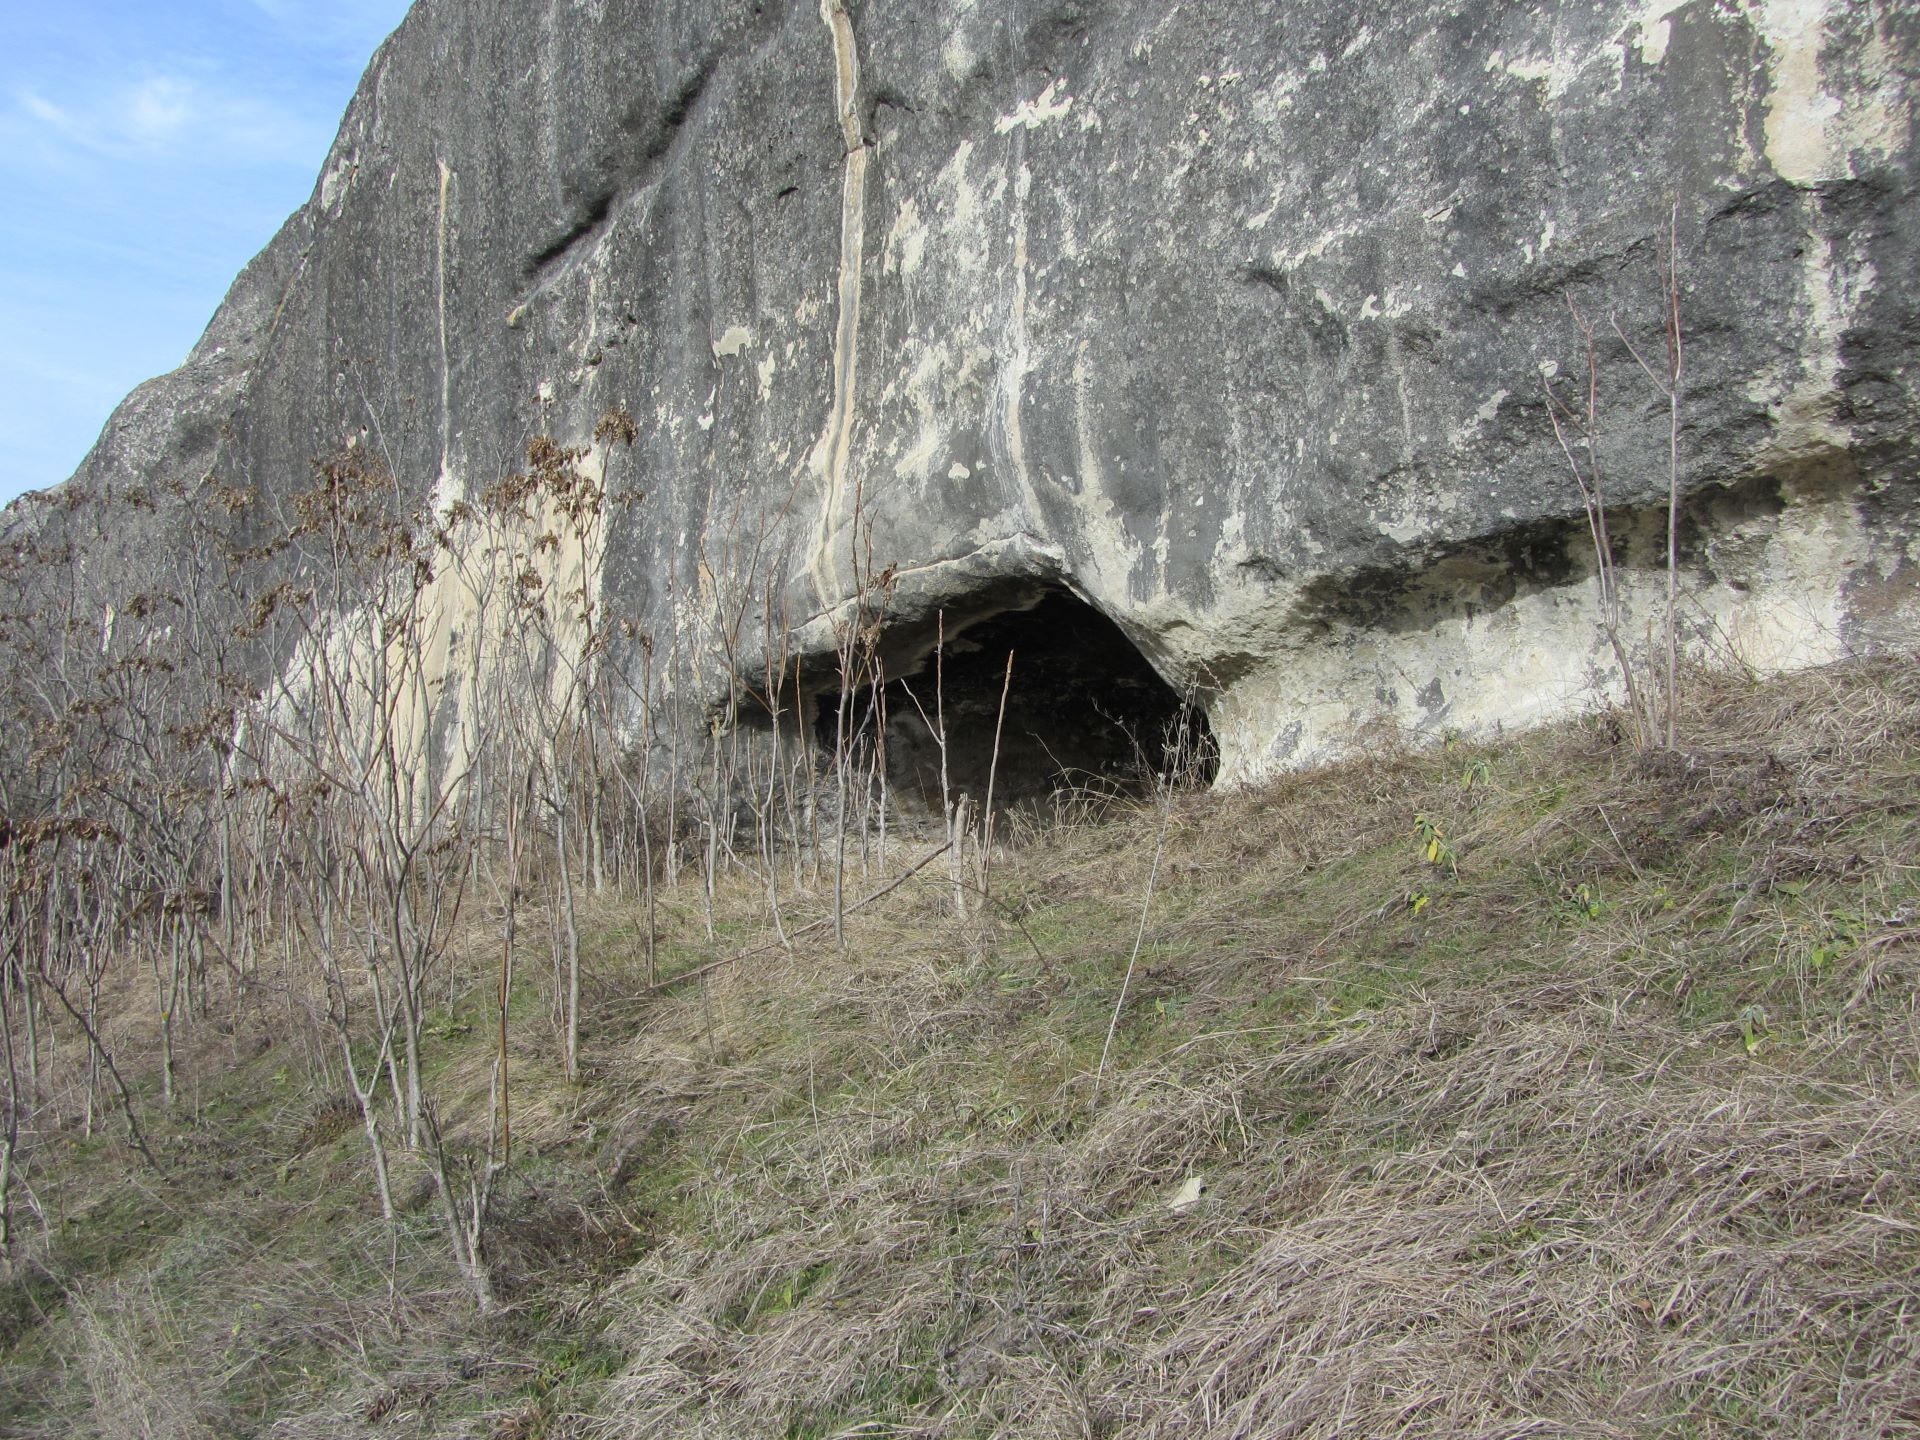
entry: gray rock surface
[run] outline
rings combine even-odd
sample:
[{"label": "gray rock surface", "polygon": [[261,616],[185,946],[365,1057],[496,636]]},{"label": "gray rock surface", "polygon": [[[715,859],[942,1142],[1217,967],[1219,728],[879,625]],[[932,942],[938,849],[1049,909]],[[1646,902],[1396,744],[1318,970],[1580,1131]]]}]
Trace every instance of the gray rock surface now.
[{"label": "gray rock surface", "polygon": [[1452,0],[1153,0],[421,0],[366,73],[311,201],[241,278],[186,366],[126,401],[78,478],[125,486],[204,476],[282,494],[349,436],[376,447],[406,484],[446,506],[520,465],[530,435],[583,444],[604,412],[625,405],[639,428],[622,473],[642,491],[589,559],[603,615],[627,622],[613,661],[639,675],[641,638],[669,637],[684,663],[647,670],[652,689],[690,719],[764,668],[767,647],[818,668],[854,590],[891,566],[891,644],[924,652],[937,610],[961,620],[1061,586],[1115,621],[1170,683],[1198,687],[1231,780],[1323,753],[1376,713],[1431,730],[1523,721],[1582,705],[1607,683],[1584,516],[1542,400],[1542,372],[1584,380],[1569,297],[1599,325],[1604,430],[1638,627],[1651,611],[1666,478],[1666,408],[1609,326],[1658,355],[1662,244],[1677,215],[1687,364],[1680,444],[1692,644],[1766,668],[1913,640],[1916,611],[1916,99],[1920,11],[1893,0]]}]

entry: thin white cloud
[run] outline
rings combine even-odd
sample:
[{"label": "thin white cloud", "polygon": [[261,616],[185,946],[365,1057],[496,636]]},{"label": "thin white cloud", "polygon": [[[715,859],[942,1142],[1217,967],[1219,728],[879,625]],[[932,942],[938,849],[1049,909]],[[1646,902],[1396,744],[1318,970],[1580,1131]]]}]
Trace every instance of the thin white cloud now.
[{"label": "thin white cloud", "polygon": [[315,50],[343,50],[352,55],[356,64],[364,63],[370,42],[376,42],[403,19],[405,6],[396,7],[394,0],[307,0],[250,0],[252,6],[289,34],[297,35],[303,45]]},{"label": "thin white cloud", "polygon": [[59,131],[71,134],[75,127],[72,118],[59,108],[30,92],[21,92],[18,98],[20,105],[30,116]]},{"label": "thin white cloud", "polygon": [[63,98],[58,102],[32,90],[23,90],[16,96],[20,110],[58,138],[87,149],[109,153],[167,150],[195,124],[198,108],[195,85],[182,77],[161,75],[146,78],[97,96]]},{"label": "thin white cloud", "polygon": [[124,98],[123,130],[128,139],[139,148],[161,148],[178,139],[198,118],[199,98],[192,82],[171,76],[158,76],[139,82]]},{"label": "thin white cloud", "polygon": [[39,138],[111,157],[181,155],[200,163],[241,162],[303,158],[324,151],[325,138],[316,119],[293,114],[259,97],[221,91],[185,74],[157,74],[130,80],[116,87],[86,95],[61,95],[56,99],[32,89],[16,92],[14,122]]}]

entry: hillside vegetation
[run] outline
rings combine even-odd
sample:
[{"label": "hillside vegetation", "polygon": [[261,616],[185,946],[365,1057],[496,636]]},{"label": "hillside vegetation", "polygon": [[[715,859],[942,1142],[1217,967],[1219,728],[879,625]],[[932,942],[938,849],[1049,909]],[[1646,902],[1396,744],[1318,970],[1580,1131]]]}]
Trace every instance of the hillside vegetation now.
[{"label": "hillside vegetation", "polygon": [[[892,883],[932,847],[909,836],[872,861],[838,948],[819,888],[788,897],[780,936],[750,876],[659,890],[650,986],[642,897],[615,887],[580,894],[581,1066],[565,1080],[545,962],[522,965],[510,1014],[511,1150],[488,1204],[489,1306],[462,1280],[424,1162],[394,1146],[395,1221],[382,1220],[359,1111],[319,1028],[289,1000],[237,1006],[227,1034],[179,1059],[171,1111],[156,1104],[158,1033],[129,1002],[110,1033],[153,1163],[77,1098],[87,1052],[65,1025],[43,1073],[67,1088],[31,1146],[0,1297],[0,1431],[11,1436],[1518,1436],[1890,1436],[1920,1433],[1920,667],[1861,662],[1769,683],[1696,676],[1677,751],[1636,752],[1608,716],[1503,742],[1410,749],[1381,734],[1366,758],[1230,797],[1186,793],[1021,828],[962,918],[944,865]],[[422,1049],[447,1141],[489,1125],[500,910],[468,909]]]}]

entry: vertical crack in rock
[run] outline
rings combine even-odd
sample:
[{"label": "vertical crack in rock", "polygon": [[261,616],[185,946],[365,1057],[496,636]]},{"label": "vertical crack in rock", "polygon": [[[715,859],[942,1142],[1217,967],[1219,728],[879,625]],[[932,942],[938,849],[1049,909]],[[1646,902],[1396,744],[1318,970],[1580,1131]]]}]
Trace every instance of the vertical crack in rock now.
[{"label": "vertical crack in rock", "polygon": [[850,16],[846,12],[844,0],[821,0],[820,12],[831,33],[834,46],[837,118],[848,157],[865,150],[858,110],[859,66],[857,49]]},{"label": "vertical crack in rock", "polygon": [[994,418],[996,449],[1005,449],[998,458],[1015,479],[1031,518],[1037,519],[1023,429],[1024,382],[1033,365],[1028,334],[1029,225],[1028,206],[1032,175],[1024,160],[1024,136],[1016,132],[1013,145],[1014,192],[1013,243],[1014,253],[1010,356],[1000,376],[1000,411]]},{"label": "vertical crack in rock", "polygon": [[448,199],[454,171],[441,158],[438,162],[438,206],[436,228],[436,282],[438,338],[440,369],[440,431],[441,455],[434,499],[436,510],[453,501],[450,461],[451,435],[449,348],[447,334],[447,299],[446,292]]},{"label": "vertical crack in rock", "polygon": [[864,246],[865,180],[869,154],[861,129],[858,107],[859,67],[855,35],[843,0],[820,0],[820,13],[831,34],[834,48],[836,112],[846,151],[844,173],[838,289],[838,313],[833,356],[833,396],[825,430],[813,450],[810,463],[823,482],[816,544],[809,568],[821,606],[830,607],[840,596],[841,585],[834,542],[844,501],[852,435]]}]

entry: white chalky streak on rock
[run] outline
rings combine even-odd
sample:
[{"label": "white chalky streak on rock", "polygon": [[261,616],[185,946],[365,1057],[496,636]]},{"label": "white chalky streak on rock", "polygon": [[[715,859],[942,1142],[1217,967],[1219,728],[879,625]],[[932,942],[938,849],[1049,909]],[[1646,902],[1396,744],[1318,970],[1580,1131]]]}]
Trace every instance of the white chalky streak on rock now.
[{"label": "white chalky streak on rock", "polygon": [[[1029,249],[1028,204],[1032,176],[1030,170],[1022,164],[1015,183],[1016,211],[1014,242],[1014,294],[1012,318],[1012,356],[1001,377],[1002,418],[1007,445],[1007,457],[1023,498],[1031,496],[1031,480],[1024,440],[1023,417],[1023,384],[1032,364],[1027,325]],[[1037,516],[1037,507],[1028,512]]]},{"label": "white chalky streak on rock", "polygon": [[1687,4],[1690,0],[1648,0],[1629,28],[1635,32],[1633,42],[1643,61],[1650,65],[1662,65],[1671,37],[1671,26],[1667,17]]},{"label": "white chalky streak on rock", "polygon": [[1020,102],[1012,113],[999,118],[994,126],[997,134],[1006,134],[1017,128],[1033,129],[1066,116],[1074,103],[1072,95],[1056,100],[1055,96],[1061,82],[1057,79],[1048,84],[1036,99]]},{"label": "white chalky streak on rock", "polygon": [[337,162],[330,167],[323,176],[320,191],[320,203],[323,210],[336,214],[352,184],[360,163],[360,153],[357,148],[346,154],[342,154]]},{"label": "white chalky streak on rock", "polygon": [[977,58],[967,39],[966,22],[978,6],[975,0],[949,0],[947,6],[948,22],[953,28],[942,45],[941,60],[948,77],[956,82],[965,80],[974,67]]},{"label": "white chalky streak on rock", "polygon": [[448,200],[453,173],[444,160],[438,160],[438,205],[436,227],[436,278],[438,337],[440,365],[440,425],[441,457],[434,497],[436,514],[455,501],[450,463],[451,435],[450,379],[446,296]]},{"label": "white chalky streak on rock", "polygon": [[1549,98],[1558,98],[1555,90],[1556,70],[1551,60],[1543,60],[1528,56],[1507,57],[1502,51],[1496,51],[1489,57],[1485,68],[1489,70],[1499,69],[1518,79],[1547,86]]},{"label": "white chalky streak on rock", "polygon": [[1804,185],[1846,174],[1844,157],[1835,167],[1828,129],[1841,110],[1839,101],[1821,91],[1818,61],[1827,10],[1827,0],[1765,0],[1757,25],[1770,50],[1770,82],[1765,121],[1766,155],[1778,175],[1792,183]]},{"label": "white chalky streak on rock", "polygon": [[1082,340],[1078,345],[1072,373],[1073,390],[1075,402],[1076,461],[1082,483],[1082,494],[1101,493],[1106,485],[1094,432],[1090,398],[1091,386],[1091,370],[1088,353],[1088,342]]},{"label": "white chalky streak on rock", "polygon": [[813,450],[810,464],[823,483],[819,519],[809,568],[819,602],[830,606],[840,591],[839,567],[833,549],[846,487],[857,374],[857,348],[864,249],[865,178],[869,155],[860,130],[858,111],[859,66],[854,33],[843,0],[820,0],[820,13],[832,36],[835,60],[836,116],[846,149],[843,189],[840,262],[837,282],[839,311],[834,344],[833,397],[826,428]]},{"label": "white chalky streak on rock", "polygon": [[[1078,529],[1084,546],[1078,559],[1084,569],[1077,574],[1091,589],[1126,596],[1133,573],[1146,557],[1146,549],[1128,530],[1125,513],[1113,495],[1100,454],[1094,405],[1094,378],[1089,343],[1083,340],[1077,346],[1071,376],[1075,416],[1076,464],[1079,483],[1072,502],[1080,517]],[[1129,607],[1141,614],[1137,599]],[[1164,584],[1164,576],[1155,576],[1156,584]]]},{"label": "white chalky streak on rock", "polygon": [[[1226,584],[1198,632],[1260,661],[1209,707],[1222,758],[1220,782],[1229,788],[1341,753],[1369,719],[1382,715],[1413,728],[1481,733],[1564,717],[1603,698],[1618,700],[1618,675],[1595,619],[1599,605],[1590,580],[1524,593],[1492,609],[1393,632],[1338,625],[1332,638],[1303,639],[1291,611],[1297,587],[1248,581]],[[1835,660],[1849,653],[1847,585],[1855,573],[1887,573],[1904,560],[1905,538],[1873,530],[1848,499],[1792,501],[1782,513],[1759,513],[1716,538],[1718,574],[1683,576],[1683,605],[1700,658],[1768,673]],[[1664,575],[1655,567],[1629,567],[1623,574],[1629,633],[1645,632],[1664,606]],[[1445,699],[1442,715],[1429,714],[1417,694],[1434,681]],[[1191,661],[1204,674],[1209,656],[1200,650]]]},{"label": "white chalky streak on rock", "polygon": [[898,273],[907,277],[913,277],[923,266],[927,231],[920,217],[917,201],[910,197],[902,206],[889,232],[884,253],[884,268],[887,273]]},{"label": "white chalky streak on rock", "polygon": [[1746,0],[1746,14],[1768,48],[1769,89],[1766,104],[1765,145],[1767,162],[1784,179],[1801,186],[1853,176],[1852,153],[1863,150],[1883,157],[1907,147],[1906,78],[1890,59],[1878,34],[1864,37],[1837,92],[1823,88],[1820,61],[1829,18],[1836,12],[1836,0]]},{"label": "white chalky streak on rock", "polygon": [[[1750,0],[1747,14],[1769,49],[1764,154],[1778,176],[1802,187],[1850,175],[1849,149],[1883,147],[1891,137],[1883,107],[1872,92],[1856,102],[1857,114],[1846,115],[1841,100],[1822,89],[1819,59],[1833,0]],[[1833,418],[1834,393],[1841,368],[1840,339],[1858,299],[1837,271],[1832,244],[1816,234],[1805,241],[1801,270],[1801,296],[1806,316],[1805,341],[1790,373],[1774,379],[1778,389],[1770,397],[1763,382],[1755,397],[1768,401],[1777,426],[1759,461],[1774,467],[1843,447],[1850,441],[1846,429]],[[1860,288],[1871,284],[1871,271],[1851,277]]]},{"label": "white chalky streak on rock", "polygon": [[[344,717],[350,726],[388,727],[389,744],[378,747],[401,795],[428,796],[442,781],[453,784],[457,801],[477,754],[476,718],[498,711],[497,686],[511,679],[502,667],[528,643],[523,624],[503,597],[520,585],[521,575],[534,575],[550,617],[551,666],[547,668],[548,704],[559,707],[576,681],[584,682],[596,658],[589,643],[600,612],[607,526],[602,510],[571,521],[551,495],[540,496],[530,517],[454,526],[452,543],[413,604],[418,627],[388,627],[382,614],[367,607],[333,616],[295,649],[270,709],[294,709],[310,702],[310,675],[355,675],[358,713]],[[595,445],[576,464],[588,485],[603,485],[609,446]],[[443,716],[450,718],[438,775],[427,774],[433,725]],[[386,653],[375,650],[382,634]]]},{"label": "white chalky streak on rock", "polygon": [[1802,348],[1790,363],[1791,373],[1781,381],[1783,393],[1770,398],[1763,384],[1755,397],[1767,402],[1775,423],[1774,431],[1758,459],[1763,468],[1775,468],[1845,447],[1850,438],[1845,428],[1835,420],[1833,407],[1842,363],[1840,340],[1851,315],[1851,296],[1845,295],[1832,265],[1831,242],[1815,234],[1806,238],[1802,269],[1802,297],[1807,316]]}]

